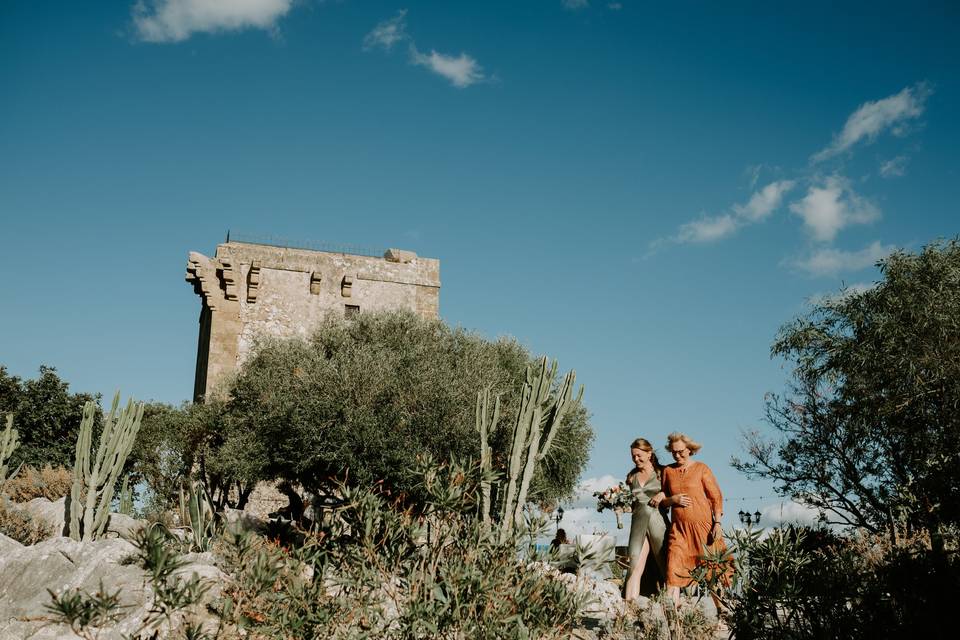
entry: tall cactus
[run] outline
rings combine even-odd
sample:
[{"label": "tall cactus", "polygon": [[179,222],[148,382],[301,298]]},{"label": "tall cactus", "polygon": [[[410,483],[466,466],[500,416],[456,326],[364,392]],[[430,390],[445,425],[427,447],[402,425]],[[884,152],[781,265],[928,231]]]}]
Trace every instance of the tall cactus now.
[{"label": "tall cactus", "polygon": [[[567,373],[559,390],[555,397],[551,395],[551,384],[557,372],[558,365],[556,361],[548,369],[546,356],[540,362],[536,375],[528,367],[521,393],[521,400],[514,427],[506,483],[506,487],[500,486],[500,521],[501,535],[507,536],[516,524],[522,521],[522,510],[526,502],[530,484],[536,467],[549,452],[564,415],[571,405],[581,402],[583,391],[582,385],[575,401],[571,402],[575,374],[572,370]],[[488,398],[484,391],[478,397],[477,422],[481,435],[481,468],[489,452],[487,442],[489,427],[485,419]],[[494,411],[495,416],[490,425],[495,425],[499,409],[499,402]]]},{"label": "tall cactus", "polygon": [[[13,426],[13,414],[7,414],[6,427],[0,437],[0,492],[2,492],[8,479],[8,462],[13,452],[19,446],[18,431]],[[19,466],[16,472],[10,475],[11,479],[19,470]]]},{"label": "tall cactus", "polygon": [[92,400],[85,403],[76,448],[76,455],[71,492],[70,521],[69,534],[73,539],[86,541],[96,539],[102,536],[107,526],[115,485],[134,443],[143,415],[143,403],[134,403],[131,398],[123,410],[118,412],[120,395],[118,391],[115,395],[110,413],[106,416],[95,457],[91,461],[91,453],[96,405]]},{"label": "tall cactus", "polygon": [[489,421],[487,419],[490,389],[488,388],[478,393],[476,412],[476,425],[480,435],[481,496],[481,512],[482,522],[486,524],[490,523],[492,476],[493,478],[492,459],[492,452],[489,442],[489,436],[499,420],[500,410],[500,399],[499,394],[495,399],[493,414]]}]

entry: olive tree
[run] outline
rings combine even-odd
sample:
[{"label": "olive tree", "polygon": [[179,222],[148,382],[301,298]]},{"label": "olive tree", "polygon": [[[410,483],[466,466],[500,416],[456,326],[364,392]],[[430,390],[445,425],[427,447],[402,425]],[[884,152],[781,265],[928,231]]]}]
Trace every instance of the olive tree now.
[{"label": "olive tree", "polygon": [[129,470],[136,479],[146,480],[152,509],[162,510],[177,503],[180,488],[193,477],[200,480],[217,508],[228,506],[243,509],[258,480],[265,479],[265,454],[263,445],[254,434],[241,429],[238,421],[231,419],[223,399],[213,398],[204,403],[186,403],[178,408],[157,402],[146,406],[139,434],[128,461]]},{"label": "olive tree", "polygon": [[960,525],[960,244],[956,240],[931,244],[917,254],[899,251],[877,263],[883,277],[871,290],[845,293],[815,304],[808,314],[783,326],[772,348],[773,355],[794,362],[794,384],[784,396],[768,396],[767,420],[781,435],[773,441],[757,433],[747,434],[747,459],[734,461],[735,466],[748,474],[774,480],[779,492],[821,510],[826,520],[873,530],[896,529],[897,522],[929,530],[936,543],[944,525]]},{"label": "olive tree", "polygon": [[[407,311],[379,314],[362,314],[350,320],[328,317],[308,339],[266,340],[259,344],[230,387],[225,409],[233,433],[257,442],[265,458],[264,475],[298,482],[310,490],[321,492],[334,480],[363,485],[378,483],[388,492],[416,492],[411,473],[419,453],[438,459],[479,459],[479,437],[474,423],[477,392],[487,387],[502,399],[501,419],[492,439],[495,460],[502,464],[527,367],[536,361],[516,340],[505,338],[492,341],[436,320],[424,320]],[[588,457],[593,435],[586,410],[581,406],[566,415],[549,456],[543,461],[531,487],[530,499],[549,505],[571,494]]]}]

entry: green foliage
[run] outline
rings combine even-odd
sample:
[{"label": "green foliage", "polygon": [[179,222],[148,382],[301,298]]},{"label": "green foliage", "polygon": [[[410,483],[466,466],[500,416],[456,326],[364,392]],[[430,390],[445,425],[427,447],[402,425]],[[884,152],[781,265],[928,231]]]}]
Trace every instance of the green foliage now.
[{"label": "green foliage", "polygon": [[[39,468],[49,464],[53,466],[72,466],[74,454],[73,444],[76,440],[80,424],[84,403],[99,399],[89,394],[73,394],[69,392],[69,385],[59,378],[54,368],[41,366],[36,380],[25,380],[8,374],[6,367],[0,365],[0,415],[14,413],[21,444],[10,460],[10,466],[15,467],[21,463]],[[101,417],[98,413],[95,417],[95,427],[99,428]]]},{"label": "green foliage", "polygon": [[424,496],[424,511],[410,509],[369,488],[340,485],[343,504],[304,545],[287,551],[257,541],[248,534],[233,534],[228,554],[228,569],[234,579],[219,610],[234,630],[245,629],[254,637],[397,638],[434,638],[438,637],[503,638],[568,637],[585,601],[554,578],[528,568],[518,557],[518,546],[526,543],[519,533],[504,543],[474,515],[481,495],[477,467],[454,463],[438,466],[422,459],[411,472]]},{"label": "green foliage", "polygon": [[106,590],[101,579],[99,590],[92,595],[79,589],[70,590],[60,594],[47,590],[51,597],[51,603],[45,605],[54,622],[67,624],[74,633],[88,640],[92,640],[98,637],[101,630],[106,630],[123,617],[125,607],[120,604],[120,588],[111,593]]},{"label": "green foliage", "polygon": [[[137,549],[136,555],[130,559],[146,571],[153,597],[146,615],[137,629],[125,637],[138,640],[157,639],[163,625],[172,626],[177,622],[182,623],[181,635],[188,640],[212,640],[218,636],[207,633],[197,618],[196,608],[210,588],[210,584],[194,574],[189,579],[182,579],[180,574],[186,563],[175,548],[180,543],[161,525],[151,525],[138,530],[133,541]],[[106,590],[101,579],[99,591],[91,594],[77,588],[61,594],[50,591],[51,602],[44,606],[50,614],[50,622],[68,624],[75,634],[89,640],[100,637],[101,632],[111,632],[111,626],[123,619],[131,605],[121,604],[121,588],[112,593]]]},{"label": "green foliage", "polygon": [[202,404],[185,404],[179,408],[161,404],[150,404],[145,407],[141,429],[131,454],[129,467],[132,473],[145,480],[148,486],[148,511],[161,512],[176,505],[181,485],[196,474],[202,482],[215,509],[219,510],[226,506],[242,509],[258,480],[266,479],[264,446],[255,435],[243,430],[242,423],[227,415],[224,403],[215,397]]},{"label": "green foliage", "polygon": [[217,531],[217,520],[210,500],[202,483],[196,482],[189,485],[186,505],[190,529],[190,551],[203,552],[208,551]]},{"label": "green foliage", "polygon": [[897,252],[879,263],[884,277],[875,288],[859,293],[848,292],[815,305],[810,313],[783,327],[771,351],[794,362],[796,383],[785,397],[770,396],[766,418],[781,434],[780,441],[770,441],[756,434],[748,435],[749,460],[735,460],[735,466],[748,474],[772,479],[781,493],[821,510],[828,521],[862,527],[871,531],[892,530],[902,522],[916,523],[932,532],[936,543],[942,528],[960,522],[960,279],[960,245],[957,240],[929,245],[918,254]]},{"label": "green foliage", "polygon": [[119,412],[119,390],[115,395],[110,413],[104,421],[104,425],[95,454],[91,457],[93,442],[93,428],[97,405],[92,401],[85,404],[77,442],[69,509],[70,513],[69,528],[70,536],[76,540],[94,540],[103,535],[108,522],[114,490],[138,431],[143,413],[143,403],[135,404],[131,398],[123,411]]},{"label": "green foliage", "polygon": [[[725,616],[736,638],[743,640],[778,638],[783,640],[827,638],[873,639],[898,638],[912,635],[917,628],[928,628],[927,618],[930,611],[948,611],[960,590],[960,563],[955,553],[945,555],[931,550],[928,540],[916,539],[892,545],[889,538],[870,534],[839,536],[826,530],[790,526],[768,532],[736,530],[729,542],[737,566],[734,579],[730,584],[715,579],[707,569],[700,569],[695,575],[703,592],[718,592],[727,608]],[[705,567],[716,567],[728,560],[717,553],[705,555]],[[932,637],[952,637],[954,629],[931,630]]]},{"label": "green foliage", "polygon": [[[409,313],[362,314],[350,322],[328,317],[309,340],[267,341],[261,344],[232,385],[225,415],[228,436],[220,447],[234,451],[238,466],[248,458],[267,461],[264,475],[299,482],[308,489],[323,493],[339,479],[357,485],[380,483],[394,491],[409,492],[414,487],[410,471],[418,454],[479,458],[479,445],[474,429],[476,392],[486,387],[501,398],[503,419],[490,430],[492,454],[499,467],[505,459],[527,366],[535,363],[527,351],[514,340],[503,339],[493,342],[460,329],[452,329],[439,321],[424,320]],[[550,503],[570,494],[585,463],[593,435],[584,409],[580,407],[564,416],[553,447],[531,482],[530,498]]]}]

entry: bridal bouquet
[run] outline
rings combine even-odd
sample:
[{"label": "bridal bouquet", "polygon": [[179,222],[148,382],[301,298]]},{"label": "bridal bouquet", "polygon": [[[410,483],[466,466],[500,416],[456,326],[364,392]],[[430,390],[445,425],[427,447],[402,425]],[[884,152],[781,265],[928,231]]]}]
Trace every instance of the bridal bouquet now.
[{"label": "bridal bouquet", "polygon": [[625,512],[630,512],[634,498],[632,492],[624,482],[600,492],[596,492],[593,494],[597,499],[597,511],[601,512],[605,509],[610,509],[614,511],[618,529],[622,529],[623,525],[621,519],[621,514]]}]

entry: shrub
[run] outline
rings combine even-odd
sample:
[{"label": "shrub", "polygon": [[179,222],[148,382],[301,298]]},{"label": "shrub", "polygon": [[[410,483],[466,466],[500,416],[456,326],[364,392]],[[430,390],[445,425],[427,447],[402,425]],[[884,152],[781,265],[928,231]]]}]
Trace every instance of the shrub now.
[{"label": "shrub", "polygon": [[453,463],[435,468],[423,460],[414,471],[426,495],[426,513],[416,513],[380,491],[341,485],[342,505],[301,547],[285,549],[245,534],[233,534],[224,551],[231,580],[218,612],[232,630],[243,629],[253,637],[396,638],[494,638],[567,637],[587,600],[550,575],[529,570],[518,554],[519,536],[503,543],[473,515],[478,497],[477,470]]},{"label": "shrub", "polygon": [[72,481],[72,474],[68,468],[61,466],[54,467],[48,464],[44,466],[39,470],[31,466],[24,466],[16,476],[7,483],[6,492],[10,499],[16,502],[27,502],[35,498],[41,497],[54,501],[69,494]]},{"label": "shrub", "polygon": [[[208,441],[216,444],[224,471],[249,468],[252,463],[267,462],[262,473],[300,483],[310,491],[323,493],[333,481],[347,480],[355,487],[379,482],[396,492],[412,493],[412,469],[419,454],[478,458],[480,445],[474,422],[477,393],[488,386],[502,398],[501,420],[489,439],[497,468],[506,456],[527,367],[538,363],[523,346],[511,338],[492,341],[435,320],[425,320],[407,311],[381,314],[363,314],[350,322],[328,317],[308,340],[265,340],[245,365],[229,392],[225,415]],[[578,407],[565,415],[550,453],[541,463],[531,485],[530,500],[549,504],[570,495],[587,459],[593,435],[585,409]]]},{"label": "shrub", "polygon": [[[99,399],[95,395],[70,393],[68,384],[60,379],[53,367],[41,366],[39,378],[25,381],[17,376],[10,376],[4,366],[0,365],[0,414],[13,413],[22,445],[13,453],[10,463],[11,469],[22,463],[40,467],[47,464],[56,466],[73,464],[74,448],[82,416],[82,410],[86,401]],[[100,428],[102,415],[98,409],[95,419],[95,431]]]},{"label": "shrub", "polygon": [[[929,611],[948,610],[960,589],[960,567],[955,553],[941,553],[931,549],[929,535],[893,544],[888,537],[856,532],[841,536],[817,529],[788,527],[773,530],[764,538],[759,531],[736,531],[730,539],[738,567],[733,584],[727,588],[700,577],[703,589],[718,589],[728,607],[727,617],[735,636],[742,640],[776,637],[782,640],[817,638],[883,639],[910,636],[916,628],[924,628]],[[941,637],[935,629],[926,637]],[[945,627],[941,631],[952,637],[952,632]],[[716,562],[720,558],[708,557],[707,562]]]},{"label": "shrub", "polygon": [[52,537],[54,533],[53,529],[47,522],[34,517],[30,514],[17,508],[0,496],[0,533],[9,537],[25,545],[32,545]]}]

